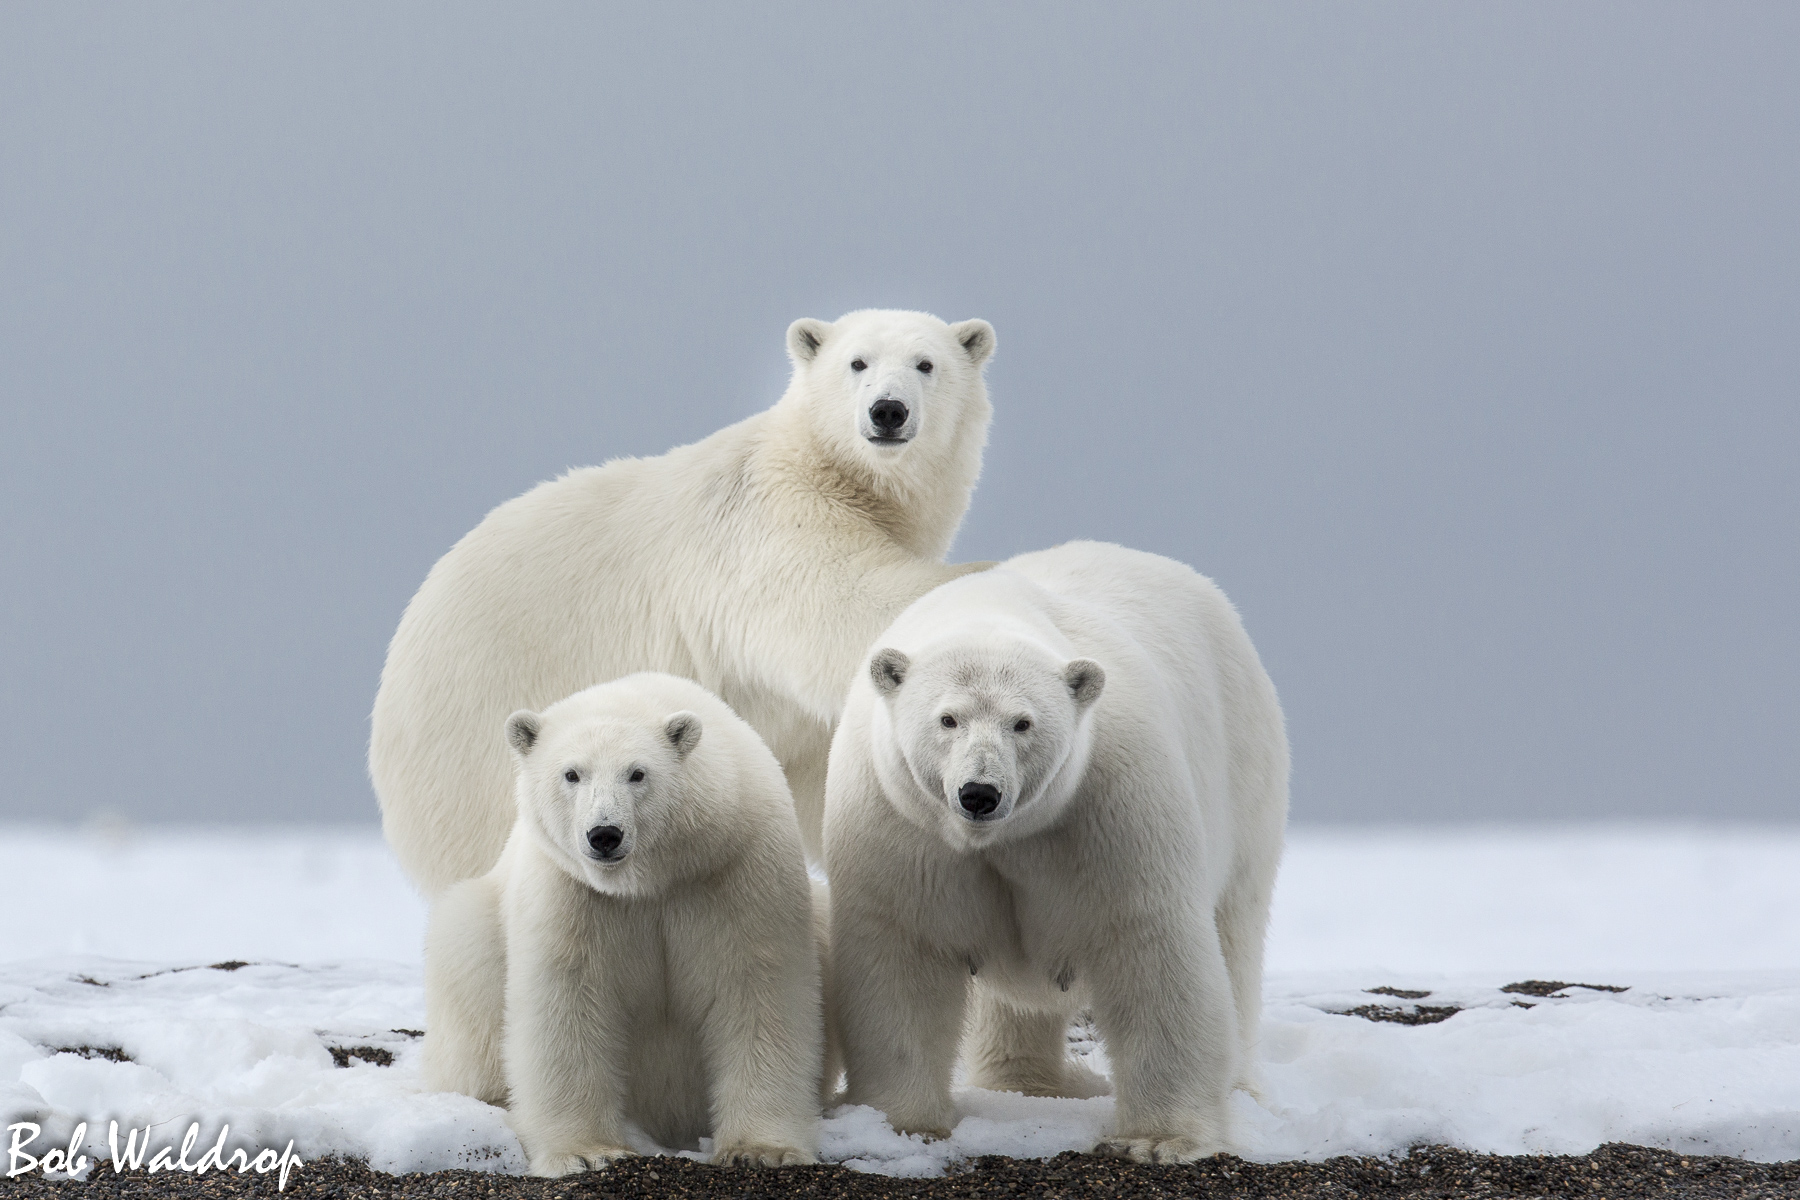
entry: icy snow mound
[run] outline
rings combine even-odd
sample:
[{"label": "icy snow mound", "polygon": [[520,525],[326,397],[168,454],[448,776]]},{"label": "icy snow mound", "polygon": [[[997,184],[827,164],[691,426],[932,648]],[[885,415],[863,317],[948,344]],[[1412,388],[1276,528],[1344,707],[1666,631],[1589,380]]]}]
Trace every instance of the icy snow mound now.
[{"label": "icy snow mound", "polygon": [[[418,968],[377,962],[308,966],[233,963],[180,968],[83,958],[0,966],[0,1122],[37,1122],[45,1131],[31,1153],[67,1144],[77,1121],[89,1123],[89,1156],[101,1156],[109,1121],[118,1121],[122,1143],[128,1128],[156,1125],[153,1146],[177,1142],[192,1121],[202,1126],[201,1149],[211,1145],[221,1124],[231,1125],[230,1146],[283,1148],[290,1139],[303,1160],[335,1153],[367,1159],[377,1169],[394,1172],[463,1168],[523,1171],[524,1159],[499,1110],[459,1095],[427,1093],[419,1087],[416,1061],[424,1003]],[[376,1065],[384,1050],[394,1066]]]},{"label": "icy snow mound", "polygon": [[[1269,983],[1260,1102],[1241,1092],[1234,1099],[1240,1154],[1261,1161],[1395,1153],[1426,1142],[1496,1153],[1582,1153],[1610,1140],[1771,1161],[1800,1158],[1800,971],[1586,980],[1622,991],[1496,979],[1372,976],[1369,972],[1274,976]],[[107,1122],[157,1126],[160,1147],[198,1121],[204,1149],[228,1122],[233,1147],[293,1146],[302,1159],[349,1154],[393,1173],[458,1167],[517,1172],[526,1164],[502,1111],[465,1097],[423,1092],[417,1070],[423,1003],[417,967],[369,961],[313,966],[256,963],[174,968],[85,957],[0,965],[0,1125],[28,1119],[45,1127],[35,1150],[66,1144],[77,1121],[89,1123],[88,1155],[103,1157]],[[962,1088],[956,1093],[961,1119],[950,1138],[932,1143],[898,1134],[871,1108],[843,1106],[823,1123],[822,1156],[856,1168],[899,1175],[936,1174],[963,1158],[986,1154],[1038,1157],[1091,1148],[1111,1121],[1113,1101],[1041,1099]],[[1105,1071],[1105,1052],[1077,1025],[1070,1050]]]}]

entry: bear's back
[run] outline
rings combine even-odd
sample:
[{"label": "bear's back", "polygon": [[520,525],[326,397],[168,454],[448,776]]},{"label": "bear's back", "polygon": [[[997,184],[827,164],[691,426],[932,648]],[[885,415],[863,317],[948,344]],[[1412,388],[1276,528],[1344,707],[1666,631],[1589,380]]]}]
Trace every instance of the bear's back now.
[{"label": "bear's back", "polygon": [[518,596],[528,592],[533,606],[543,601],[542,585],[552,585],[554,598],[565,604],[620,603],[614,596],[624,584],[662,598],[688,581],[683,556],[697,549],[691,534],[697,507],[715,524],[726,525],[744,502],[746,466],[759,415],[653,458],[618,458],[602,465],[574,468],[494,508],[435,565],[425,584],[457,588],[465,604],[488,602],[503,606],[510,616],[521,607]]},{"label": "bear's back", "polygon": [[[1214,582],[1175,560],[1106,543],[1073,542],[1044,551],[1030,553],[1001,564],[1044,588],[1059,601],[1059,624],[1077,646],[1109,668],[1108,691],[1125,681],[1106,659],[1104,631],[1129,636],[1132,651],[1123,660],[1124,669],[1149,676],[1136,695],[1160,694],[1165,716],[1178,730],[1200,790],[1227,797],[1239,844],[1264,844],[1285,818],[1288,750],[1283,716],[1272,684],[1234,606]],[[1141,712],[1125,723],[1104,720],[1111,731],[1127,724],[1143,729]],[[1097,717],[1109,717],[1104,694]]]},{"label": "bear's back", "polygon": [[1199,650],[1241,633],[1228,600],[1211,581],[1180,562],[1158,555],[1107,543],[1078,541],[1015,557],[1001,566],[1034,582],[1059,599],[1088,610],[1114,624],[1147,650],[1163,653]]}]

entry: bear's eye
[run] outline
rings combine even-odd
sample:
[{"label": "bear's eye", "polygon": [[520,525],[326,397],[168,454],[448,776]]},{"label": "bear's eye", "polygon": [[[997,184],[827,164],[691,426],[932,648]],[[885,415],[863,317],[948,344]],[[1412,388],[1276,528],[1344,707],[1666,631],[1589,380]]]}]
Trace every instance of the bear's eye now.
[{"label": "bear's eye", "polygon": [[954,716],[946,713],[941,716],[940,721],[941,725],[946,728],[956,728],[958,723]]},{"label": "bear's eye", "polygon": [[579,775],[577,771],[573,769],[568,769],[564,774],[565,780],[571,783],[575,783],[579,781]]},{"label": "bear's eye", "polygon": [[922,373],[929,374],[934,370],[933,365],[931,361],[927,360],[922,360],[918,365],[917,369]]},{"label": "bear's eye", "polygon": [[628,781],[634,783],[641,782],[645,777],[645,772],[641,769],[634,769],[628,777]]},{"label": "bear's eye", "polygon": [[856,372],[861,372],[866,370],[867,366],[866,362],[859,358],[850,363],[852,370]]},{"label": "bear's eye", "polygon": [[1027,732],[1031,727],[1031,723],[1029,719],[1021,718],[1015,722],[1013,728],[1015,732]]}]

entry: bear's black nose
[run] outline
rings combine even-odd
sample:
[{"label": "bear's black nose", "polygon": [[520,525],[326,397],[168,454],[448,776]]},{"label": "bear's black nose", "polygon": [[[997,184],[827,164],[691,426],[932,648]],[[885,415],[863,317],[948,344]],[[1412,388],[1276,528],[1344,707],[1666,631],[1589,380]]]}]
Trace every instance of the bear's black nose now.
[{"label": "bear's black nose", "polygon": [[587,839],[591,848],[599,857],[609,859],[613,857],[623,841],[623,832],[618,826],[605,825],[592,828],[587,832]]},{"label": "bear's black nose", "polygon": [[909,413],[905,404],[897,400],[884,397],[876,401],[871,407],[869,411],[871,421],[877,430],[885,436],[894,436],[906,423]]},{"label": "bear's black nose", "polygon": [[958,793],[959,804],[964,811],[971,816],[979,818],[987,816],[996,810],[1000,801],[1000,791],[991,784],[971,781],[963,784]]}]

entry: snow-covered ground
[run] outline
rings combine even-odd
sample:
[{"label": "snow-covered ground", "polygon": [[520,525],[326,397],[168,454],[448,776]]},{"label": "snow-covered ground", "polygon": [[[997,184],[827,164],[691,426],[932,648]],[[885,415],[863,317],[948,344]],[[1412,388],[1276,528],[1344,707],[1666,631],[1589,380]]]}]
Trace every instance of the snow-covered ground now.
[{"label": "snow-covered ground", "polygon": [[[1508,830],[1293,831],[1271,937],[1261,1101],[1236,1096],[1237,1136],[1246,1157],[1266,1160],[1394,1151],[1427,1141],[1492,1152],[1581,1152],[1610,1140],[1764,1159],[1800,1159],[1800,828],[1552,827]],[[466,1166],[518,1171],[523,1161],[498,1109],[417,1089],[422,907],[373,830],[74,830],[0,826],[0,1124],[29,1119],[45,1127],[34,1154],[89,1122],[89,1155],[102,1151],[107,1122],[154,1124],[157,1147],[200,1122],[199,1156],[228,1121],[231,1144],[357,1154],[390,1171]],[[1091,1146],[1109,1118],[1112,1102],[1044,1100],[964,1089],[955,1136],[932,1145],[895,1135],[870,1109],[840,1109],[824,1123],[824,1156],[864,1168],[915,1175],[972,1154],[1044,1155]],[[1461,1011],[1429,1025],[1364,1019],[1418,1008]],[[1501,990],[1534,979],[1626,989],[1585,988]],[[1074,1047],[1104,1068],[1104,1051],[1078,1039]]]}]

